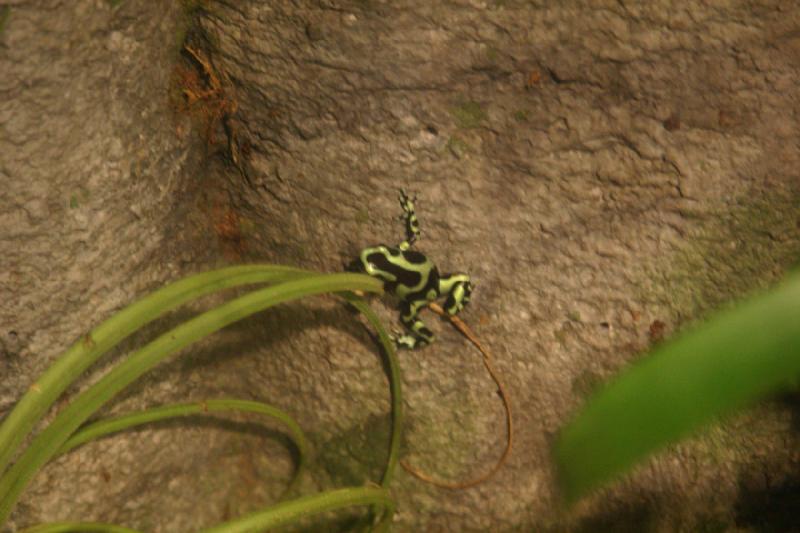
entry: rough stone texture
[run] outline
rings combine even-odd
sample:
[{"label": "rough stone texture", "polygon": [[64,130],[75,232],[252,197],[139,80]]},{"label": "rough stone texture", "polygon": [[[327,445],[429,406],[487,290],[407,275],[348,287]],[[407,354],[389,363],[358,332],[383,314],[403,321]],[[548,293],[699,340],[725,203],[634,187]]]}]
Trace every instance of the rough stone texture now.
[{"label": "rough stone texture", "polygon": [[[420,245],[446,270],[466,270],[477,280],[477,291],[464,317],[491,347],[512,393],[519,431],[510,463],[490,482],[465,492],[442,492],[400,473],[395,484],[398,531],[778,531],[798,527],[785,512],[798,502],[800,450],[796,396],[759,406],[672,448],[569,512],[558,509],[549,453],[553,436],[594,386],[643,354],[654,340],[779,279],[800,253],[800,189],[797,115],[800,110],[800,8],[789,2],[629,2],[415,1],[207,2],[188,38],[212,60],[237,111],[207,130],[175,111],[168,94],[179,65],[199,66],[178,50],[187,25],[186,3],[14,1],[0,40],[0,180],[0,412],[7,410],[48,363],[81,333],[136,297],[181,275],[226,263],[259,260],[336,271],[365,244],[401,238],[395,194],[400,185],[416,191],[423,236]],[[386,440],[387,387],[375,348],[361,326],[336,303],[328,300],[281,308],[234,326],[154,373],[110,407],[122,411],[150,404],[227,395],[264,400],[288,409],[311,435],[317,455],[303,486],[305,492],[377,479]],[[152,531],[189,531],[252,510],[276,498],[288,478],[292,462],[283,442],[239,419],[235,424],[177,423],[103,440],[58,460],[37,478],[7,528],[66,517],[110,521]],[[402,356],[408,414],[405,448],[414,463],[443,477],[460,478],[493,461],[502,447],[503,421],[499,402],[476,354],[453,332],[429,317],[440,338],[435,346]],[[181,312],[125,344],[128,349],[187,314]]]}]

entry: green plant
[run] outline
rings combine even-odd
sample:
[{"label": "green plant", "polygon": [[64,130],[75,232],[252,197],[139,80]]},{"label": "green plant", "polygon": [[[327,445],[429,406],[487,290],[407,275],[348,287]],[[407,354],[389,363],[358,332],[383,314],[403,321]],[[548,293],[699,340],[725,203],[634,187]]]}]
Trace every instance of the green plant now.
[{"label": "green plant", "polygon": [[487,118],[487,114],[479,103],[475,101],[461,101],[450,110],[459,128],[468,129],[478,128],[481,124]]},{"label": "green plant", "polygon": [[0,36],[2,36],[4,30],[5,30],[7,22],[9,18],[11,10],[11,7],[7,5],[3,6],[0,6]]},{"label": "green plant", "polygon": [[[164,406],[97,422],[81,428],[83,423],[119,392],[167,357],[227,325],[274,305],[317,294],[334,293],[355,306],[376,330],[388,358],[392,399],[392,432],[387,462],[380,487],[339,489],[280,503],[267,509],[210,529],[216,533],[259,530],[290,522],[302,516],[353,505],[371,505],[375,516],[380,516],[379,528],[387,528],[394,508],[387,491],[398,460],[400,429],[402,422],[402,403],[399,374],[392,343],[376,316],[363,301],[349,291],[382,292],[382,282],[369,276],[349,273],[320,274],[289,267],[270,265],[250,265],[222,269],[192,276],[166,286],[122,310],[85,335],[51,365],[28,390],[0,426],[0,524],[4,523],[22,492],[39,469],[54,457],[92,439],[141,424],[172,417],[204,412],[234,409],[257,412],[277,419],[287,426],[300,452],[296,480],[304,463],[307,446],[305,436],[288,414],[265,404],[232,399],[212,400],[190,404]],[[258,283],[269,284],[203,313],[170,330],[128,356],[96,383],[73,399],[29,444],[9,468],[10,462],[28,434],[58,398],[88,367],[130,334],[177,306],[204,295],[227,288]],[[102,524],[64,522],[37,526],[29,531],[133,531],[126,528]]]},{"label": "green plant", "polygon": [[513,116],[516,121],[521,122],[526,122],[529,120],[529,116],[530,114],[528,110],[521,109],[514,112]]},{"label": "green plant", "polygon": [[555,454],[563,490],[568,501],[573,501],[628,469],[637,461],[681,437],[772,392],[796,386],[800,370],[800,276],[796,273],[778,287],[714,318],[656,350],[653,354],[634,365],[593,396],[570,424],[563,429],[555,446]]}]

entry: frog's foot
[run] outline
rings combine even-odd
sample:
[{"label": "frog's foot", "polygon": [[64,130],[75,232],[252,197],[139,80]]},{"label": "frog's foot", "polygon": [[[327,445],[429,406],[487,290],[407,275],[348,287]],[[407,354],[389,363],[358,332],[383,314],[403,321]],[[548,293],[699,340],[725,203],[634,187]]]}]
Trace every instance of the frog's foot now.
[{"label": "frog's foot", "polygon": [[402,334],[396,331],[394,333],[389,335],[390,338],[394,344],[397,349],[414,349],[421,345],[419,340],[415,337],[411,335],[407,334]]},{"label": "frog's foot", "polygon": [[440,283],[442,292],[448,294],[444,306],[445,311],[451,315],[456,315],[462,310],[470,300],[474,286],[467,275],[461,274],[442,276]]},{"label": "frog's foot", "polygon": [[397,346],[411,349],[430,344],[434,339],[434,334],[419,318],[417,314],[419,308],[410,304],[406,304],[402,307],[400,318],[404,326],[408,329],[409,333],[395,337]]},{"label": "frog's foot", "polygon": [[392,341],[397,349],[416,349],[429,343],[429,341],[433,339],[433,334],[431,333],[428,339],[409,333],[403,333],[397,330],[393,330],[389,337]]},{"label": "frog's foot", "polygon": [[406,193],[404,189],[400,189],[398,198],[402,208],[405,214],[400,217],[404,219],[407,214],[415,214],[414,202],[417,200],[417,196],[409,197]]}]

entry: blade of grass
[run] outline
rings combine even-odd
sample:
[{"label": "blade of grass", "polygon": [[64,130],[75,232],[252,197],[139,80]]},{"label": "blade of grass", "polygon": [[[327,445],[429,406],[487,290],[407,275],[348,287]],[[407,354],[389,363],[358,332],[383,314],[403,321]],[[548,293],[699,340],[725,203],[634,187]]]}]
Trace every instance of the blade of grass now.
[{"label": "blade of grass", "polygon": [[[163,406],[127,415],[102,420],[86,426],[77,431],[58,451],[59,456],[74,448],[92,440],[137,426],[170,418],[220,411],[239,410],[261,413],[278,419],[288,427],[294,438],[299,451],[299,459],[294,478],[284,493],[290,493],[304,466],[308,450],[307,440],[301,429],[288,414],[268,405],[256,402],[237,400],[220,399],[201,402]],[[363,314],[378,333],[379,339],[387,356],[392,407],[392,418],[391,437],[388,458],[381,484],[382,488],[388,488],[399,460],[399,449],[403,415],[400,371],[394,346],[380,320],[363,299],[351,293],[342,293],[341,296]],[[381,506],[376,506],[375,513],[385,509]]]},{"label": "blade of grass", "polygon": [[292,480],[283,494],[289,494],[299,479],[307,461],[309,448],[307,438],[298,424],[285,412],[270,405],[259,402],[234,399],[215,399],[198,402],[167,405],[98,421],[83,427],[72,435],[58,451],[57,455],[63,454],[89,441],[145,424],[173,418],[227,411],[241,411],[262,414],[278,420],[287,427],[298,450],[298,460]]},{"label": "blade of grass", "polygon": [[120,533],[140,533],[139,531],[124,527],[110,524],[87,522],[55,522],[57,523],[42,524],[24,530],[20,533]]},{"label": "blade of grass", "polygon": [[8,5],[0,6],[0,37],[2,37],[3,32],[5,29],[11,11],[11,7]]},{"label": "blade of grass", "polygon": [[304,497],[275,505],[263,511],[254,513],[238,519],[202,531],[201,533],[250,533],[263,531],[299,520],[304,517],[324,512],[351,506],[368,505],[379,505],[386,510],[378,527],[390,523],[394,510],[394,505],[387,491],[381,488],[360,487],[334,490]]},{"label": "blade of grass", "polygon": [[339,274],[314,275],[254,291],[206,312],[168,331],[131,355],[90,388],[82,393],[56,417],[54,421],[35,438],[19,459],[0,480],[0,523],[4,523],[16,501],[35,473],[49,460],[80,425],[106,402],[132,382],[171,354],[230,324],[266,308],[303,297],[330,292],[361,290],[367,292],[382,292],[383,283],[379,280],[362,274],[338,273]]},{"label": "blade of grass", "polygon": [[393,478],[399,459],[399,452],[403,421],[403,403],[401,385],[401,375],[394,344],[377,316],[363,300],[353,294],[344,293],[343,297],[364,315],[377,332],[382,346],[387,357],[389,372],[392,418],[391,436],[389,452],[387,463],[381,482],[382,487],[387,488]]},{"label": "blade of grass", "polygon": [[309,271],[276,265],[246,265],[221,269],[191,276],[163,287],[122,310],[92,330],[75,343],[44,372],[22,397],[0,426],[0,473],[4,472],[21,442],[66,388],[102,355],[132,333],[167,312],[191,300],[222,289],[248,284],[282,281],[310,275]]},{"label": "blade of grass", "polygon": [[[368,322],[375,328],[387,359],[389,374],[392,419],[389,452],[381,483],[383,489],[388,489],[399,461],[400,448],[403,420],[402,380],[394,344],[377,316],[363,299],[351,293],[343,293],[341,296],[350,303],[367,318]],[[357,532],[376,520],[381,511],[389,512],[384,508],[376,504],[364,519],[353,526],[353,530]],[[386,525],[382,526],[388,529],[389,523],[384,515],[380,523]]]},{"label": "blade of grass", "polygon": [[696,429],[769,393],[796,384],[800,370],[800,275],[794,275],[776,289],[722,314],[658,349],[650,356],[631,367],[593,397],[571,423],[564,428],[554,448],[564,495],[570,503],[607,480],[629,469],[637,460]]}]

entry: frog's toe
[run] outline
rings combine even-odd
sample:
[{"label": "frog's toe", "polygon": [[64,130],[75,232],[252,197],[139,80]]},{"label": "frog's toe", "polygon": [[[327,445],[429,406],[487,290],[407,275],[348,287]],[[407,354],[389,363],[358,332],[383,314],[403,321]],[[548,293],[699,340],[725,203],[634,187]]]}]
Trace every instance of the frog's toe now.
[{"label": "frog's toe", "polygon": [[417,339],[410,335],[405,334],[403,335],[398,335],[393,338],[395,345],[397,349],[414,349],[417,345]]},{"label": "frog's toe", "polygon": [[445,308],[446,312],[450,315],[455,315],[459,313],[464,307],[463,303],[459,301],[460,302],[455,302],[451,305]]}]

